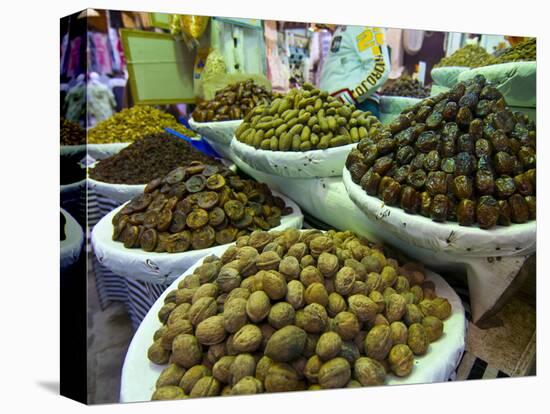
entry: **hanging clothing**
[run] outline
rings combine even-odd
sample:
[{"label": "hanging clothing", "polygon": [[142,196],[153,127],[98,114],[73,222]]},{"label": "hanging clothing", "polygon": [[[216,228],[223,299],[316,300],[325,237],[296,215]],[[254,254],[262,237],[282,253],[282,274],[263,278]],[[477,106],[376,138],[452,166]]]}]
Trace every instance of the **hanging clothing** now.
[{"label": "hanging clothing", "polygon": [[374,93],[387,80],[390,69],[390,62],[385,37],[385,32],[382,28],[358,26],[343,26],[336,30],[333,37],[329,53],[324,63],[320,83],[320,88],[341,99],[345,102],[355,105],[368,99],[378,100]]},{"label": "hanging clothing", "polygon": [[397,29],[391,28],[387,30],[386,35],[387,43],[391,51],[391,57],[390,55],[391,65],[391,70],[389,74],[389,79],[397,79],[403,74],[404,68],[403,62],[404,58],[403,37],[403,29]]},{"label": "hanging clothing", "polygon": [[93,80],[88,83],[88,113],[89,117],[93,117],[89,121],[89,125],[106,119],[113,115],[116,105],[116,101],[113,93],[109,87],[96,80]]},{"label": "hanging clothing", "polygon": [[410,55],[414,55],[418,53],[422,47],[424,39],[425,32],[421,30],[416,30],[408,29],[403,31],[403,45],[406,53]]},{"label": "hanging clothing", "polygon": [[76,83],[76,85],[69,89],[65,97],[64,103],[65,107],[65,118],[73,122],[79,123],[81,120],[85,122],[86,110],[86,85],[82,82]]}]

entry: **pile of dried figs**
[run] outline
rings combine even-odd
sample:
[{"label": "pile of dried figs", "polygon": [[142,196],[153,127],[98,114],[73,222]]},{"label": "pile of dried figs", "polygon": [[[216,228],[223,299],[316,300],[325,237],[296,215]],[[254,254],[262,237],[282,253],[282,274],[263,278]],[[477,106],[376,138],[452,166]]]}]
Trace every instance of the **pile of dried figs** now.
[{"label": "pile of dried figs", "polygon": [[144,192],[131,200],[113,217],[112,223],[114,228],[112,239],[123,243],[125,248],[140,248],[149,252],[162,252],[175,253],[208,248],[214,245],[221,245],[233,242],[237,238],[258,229],[267,230],[280,225],[282,216],[292,213],[291,207],[286,206],[283,199],[273,194],[267,185],[241,178],[223,166],[191,162],[188,166],[176,168],[163,177],[154,179],[146,185]]},{"label": "pile of dried figs", "polygon": [[489,229],[496,225],[509,225],[513,223],[523,223],[536,218],[536,126],[525,114],[509,110],[501,93],[479,75],[470,81],[457,83],[450,91],[423,100],[414,106],[403,111],[389,126],[389,130],[373,138],[364,138],[348,156],[346,165],[354,182],[359,185],[370,195],[380,198],[385,204],[399,206],[408,213],[426,216],[437,222],[455,221],[464,226],[478,225],[481,229]]},{"label": "pile of dried figs", "polygon": [[383,385],[389,373],[402,377],[409,375],[413,369],[415,357],[426,353],[431,343],[439,339],[444,331],[443,321],[453,313],[448,299],[437,297],[433,282],[426,281],[422,266],[412,262],[401,265],[394,259],[385,256],[380,247],[361,240],[349,232],[344,232],[288,229],[281,232],[256,231],[240,238],[219,257],[210,256],[166,296],[158,317],[162,325],[154,334],[153,343],[148,350],[148,359],[158,365],[168,364],[159,376],[152,399],[159,400],[198,397]]}]

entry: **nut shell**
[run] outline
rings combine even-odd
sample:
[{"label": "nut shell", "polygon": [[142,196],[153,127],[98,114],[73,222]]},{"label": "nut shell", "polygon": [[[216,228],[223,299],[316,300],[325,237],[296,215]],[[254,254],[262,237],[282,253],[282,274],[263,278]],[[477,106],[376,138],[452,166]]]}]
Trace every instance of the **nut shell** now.
[{"label": "nut shell", "polygon": [[263,339],[261,330],[257,325],[249,324],[242,327],[234,334],[233,341],[233,346],[235,350],[240,353],[254,352],[259,348],[261,344]]},{"label": "nut shell", "polygon": [[195,336],[188,334],[180,334],[175,337],[172,343],[172,361],[185,368],[190,368],[201,362],[203,357],[201,344]]},{"label": "nut shell", "polygon": [[388,325],[375,325],[368,333],[365,339],[365,352],[368,357],[375,359],[379,361],[384,360],[392,347],[391,330]]},{"label": "nut shell", "polygon": [[305,331],[295,326],[289,325],[291,326],[286,326],[276,331],[267,342],[264,353],[274,361],[279,362],[289,362],[300,356],[305,346],[307,335]]},{"label": "nut shell", "polygon": [[213,345],[222,342],[226,336],[226,332],[224,326],[224,315],[216,315],[208,318],[199,323],[196,328],[195,335],[197,339],[201,344],[206,345]]},{"label": "nut shell", "polygon": [[354,364],[354,378],[363,386],[372,386],[383,385],[385,381],[386,372],[382,364],[374,359],[367,357],[361,357],[356,360]]},{"label": "nut shell", "polygon": [[391,371],[397,376],[402,377],[409,375],[412,370],[414,362],[414,357],[413,353],[409,347],[405,344],[396,344],[391,350],[389,354],[388,359],[390,366]]},{"label": "nut shell", "polygon": [[318,378],[319,384],[323,389],[340,388],[344,387],[348,383],[351,378],[351,370],[349,362],[345,359],[341,357],[337,357],[326,362],[322,365],[319,371]]},{"label": "nut shell", "polygon": [[338,356],[342,349],[342,339],[337,333],[333,332],[325,332],[320,336],[316,346],[316,353],[323,361],[327,361]]}]

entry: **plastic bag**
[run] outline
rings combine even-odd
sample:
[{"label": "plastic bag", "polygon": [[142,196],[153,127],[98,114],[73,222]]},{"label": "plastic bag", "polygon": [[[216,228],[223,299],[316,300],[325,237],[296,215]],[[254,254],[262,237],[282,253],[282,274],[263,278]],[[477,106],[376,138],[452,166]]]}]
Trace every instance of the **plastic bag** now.
[{"label": "plastic bag", "polygon": [[175,14],[171,16],[170,27],[170,31],[172,35],[181,35],[189,49],[192,49],[199,46],[199,39],[205,31],[208,25],[209,17],[206,16],[180,15]]},{"label": "plastic bag", "polygon": [[182,15],[180,21],[181,19],[181,26],[182,32],[192,39],[197,39],[202,36],[205,31],[209,21],[209,17],[205,16]]}]

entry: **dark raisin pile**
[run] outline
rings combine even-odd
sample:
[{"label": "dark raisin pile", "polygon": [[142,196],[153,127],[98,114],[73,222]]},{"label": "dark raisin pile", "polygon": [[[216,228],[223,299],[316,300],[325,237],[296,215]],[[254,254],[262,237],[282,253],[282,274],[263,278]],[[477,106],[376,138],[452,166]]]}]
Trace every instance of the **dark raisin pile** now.
[{"label": "dark raisin pile", "polygon": [[199,151],[182,139],[162,133],[145,137],[133,143],[116,154],[98,162],[94,168],[90,169],[90,177],[99,181],[116,184],[145,184],[156,178],[164,176],[178,166],[184,166],[194,161],[199,161],[205,164],[220,165],[219,161]]}]

